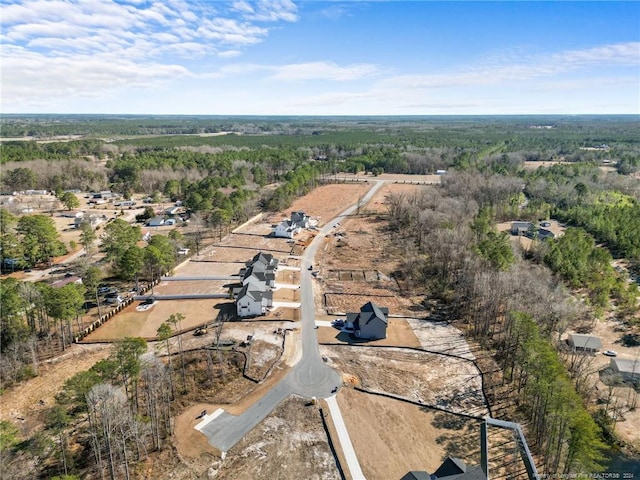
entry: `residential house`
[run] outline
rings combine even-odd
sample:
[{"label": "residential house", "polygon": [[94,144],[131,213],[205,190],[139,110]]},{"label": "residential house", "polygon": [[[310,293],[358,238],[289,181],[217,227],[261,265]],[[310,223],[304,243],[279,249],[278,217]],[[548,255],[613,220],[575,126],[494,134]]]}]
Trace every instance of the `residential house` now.
[{"label": "residential house", "polygon": [[284,220],[274,228],[273,232],[274,236],[282,238],[292,238],[303,229],[309,227],[310,221],[310,217],[304,214],[305,213],[300,211],[298,212],[292,212],[290,219]]},{"label": "residential house", "polygon": [[145,225],[149,227],[158,227],[164,225],[165,221],[163,217],[157,216],[147,220],[147,221]]},{"label": "residential house", "polygon": [[268,287],[275,288],[275,276],[276,278],[275,270],[257,261],[255,264],[245,270],[244,271],[242,282],[244,286],[250,279],[254,279]]},{"label": "residential house", "polygon": [[106,221],[107,219],[106,215],[92,214],[88,216],[80,216],[74,218],[74,228],[80,228],[82,223],[89,223],[90,226],[94,228],[100,224]]},{"label": "residential house", "polygon": [[621,376],[624,381],[635,384],[640,385],[640,359],[635,359],[618,357],[616,358],[611,358],[610,363],[610,367],[613,372]]},{"label": "residential house", "polygon": [[595,353],[602,348],[602,343],[599,337],[583,334],[578,334],[574,333],[568,335],[567,344],[575,351],[579,351],[591,353]]},{"label": "residential house", "polygon": [[260,263],[276,272],[278,265],[279,261],[273,255],[260,252],[253,257],[251,261],[245,263],[249,267],[255,265],[256,263]]},{"label": "residential house", "polygon": [[381,339],[386,338],[386,331],[388,324],[388,308],[377,306],[374,302],[369,302],[362,306],[359,313],[347,313],[345,329],[353,332],[356,337],[364,339]]},{"label": "residential house", "polygon": [[258,291],[252,289],[251,285],[247,284],[240,291],[236,299],[237,315],[240,317],[252,317],[266,314],[268,307],[273,306],[273,301],[272,292],[268,291]]},{"label": "residential house", "polygon": [[278,264],[278,260],[271,255],[260,252],[253,257],[250,261],[246,262],[247,267],[240,270],[241,283],[231,286],[231,292],[236,300],[237,313],[239,317],[244,317],[262,315],[267,312],[267,308],[273,305],[273,298],[271,290],[275,285],[275,281]]},{"label": "residential house", "polygon": [[511,234],[514,235],[527,235],[527,233],[531,230],[533,226],[531,222],[527,222],[515,221],[517,222],[512,222],[511,227]]}]

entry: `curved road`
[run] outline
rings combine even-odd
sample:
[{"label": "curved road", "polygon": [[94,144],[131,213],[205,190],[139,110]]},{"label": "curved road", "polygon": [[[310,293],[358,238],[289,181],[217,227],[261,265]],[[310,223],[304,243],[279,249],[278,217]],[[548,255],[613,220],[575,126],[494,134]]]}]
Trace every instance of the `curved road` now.
[{"label": "curved road", "polygon": [[[312,265],[318,248],[327,234],[333,229],[335,224],[356,211],[358,205],[354,205],[326,224],[307,248],[302,258],[301,285],[301,331],[303,354],[300,360],[285,377],[243,413],[236,417],[225,412],[208,421],[205,425],[199,424],[198,429],[208,437],[209,442],[223,452],[227,451],[276,408],[281,401],[294,394],[306,398],[316,397],[321,398],[330,397],[332,388],[341,386],[342,377],[339,372],[329,367],[322,361],[319,351],[315,327],[315,306],[313,292],[312,277],[308,267]],[[366,204],[385,181],[376,181],[376,185],[360,200],[361,205]]]}]

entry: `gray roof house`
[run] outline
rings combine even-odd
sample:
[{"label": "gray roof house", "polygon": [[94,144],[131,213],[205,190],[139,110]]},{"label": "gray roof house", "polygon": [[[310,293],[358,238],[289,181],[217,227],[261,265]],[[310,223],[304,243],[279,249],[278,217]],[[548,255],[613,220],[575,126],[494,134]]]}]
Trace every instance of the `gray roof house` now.
[{"label": "gray roof house", "polygon": [[245,285],[239,293],[236,300],[237,315],[240,317],[250,317],[262,315],[266,314],[268,307],[272,306],[273,302],[272,293],[269,291],[258,291],[250,289],[250,285]]},{"label": "gray roof house", "polygon": [[157,216],[148,220],[145,225],[149,227],[154,227],[161,226],[163,225],[165,221],[163,217]]},{"label": "gray roof house", "polygon": [[351,326],[356,337],[364,339],[381,339],[386,338],[386,331],[388,323],[388,308],[377,306],[374,302],[369,302],[362,306],[359,313],[347,313],[346,320],[346,325]]},{"label": "gray roof house", "polygon": [[511,226],[511,230],[510,230],[512,235],[525,235],[532,228],[532,224],[531,222],[527,222],[515,221],[516,222],[512,222]]},{"label": "gray roof house", "polygon": [[291,219],[284,220],[274,228],[273,233],[275,237],[291,238],[305,228],[309,228],[310,217],[304,214],[304,212],[292,212]]},{"label": "gray roof house", "polygon": [[635,359],[618,357],[616,358],[611,358],[610,363],[610,367],[613,372],[621,376],[624,381],[631,383],[640,384],[640,359]]},{"label": "gray roof house", "polygon": [[567,342],[571,348],[575,351],[596,352],[602,348],[602,344],[601,340],[597,337],[589,335],[572,333],[568,335]]},{"label": "gray roof house", "polygon": [[258,263],[262,264],[276,271],[279,261],[273,255],[260,252],[254,256],[251,261],[245,263],[248,267],[256,265]]},{"label": "gray roof house", "polygon": [[275,282],[278,260],[271,255],[260,252],[253,257],[251,261],[246,262],[247,267],[240,270],[239,274],[242,279],[241,284],[231,285],[231,293],[235,297],[237,313],[238,317],[246,317],[262,315],[267,313],[267,308],[273,305],[273,296],[270,288],[275,286]]}]

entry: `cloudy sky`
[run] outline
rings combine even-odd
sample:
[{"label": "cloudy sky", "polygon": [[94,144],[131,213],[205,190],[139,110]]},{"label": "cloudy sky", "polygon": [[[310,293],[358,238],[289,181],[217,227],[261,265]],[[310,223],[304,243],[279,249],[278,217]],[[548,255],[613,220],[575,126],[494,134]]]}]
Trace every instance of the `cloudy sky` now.
[{"label": "cloudy sky", "polygon": [[1,110],[6,113],[64,113],[324,115],[368,115],[640,113],[640,2],[550,2],[317,1],[265,0],[250,1],[178,0],[3,0],[0,6],[1,46]]}]

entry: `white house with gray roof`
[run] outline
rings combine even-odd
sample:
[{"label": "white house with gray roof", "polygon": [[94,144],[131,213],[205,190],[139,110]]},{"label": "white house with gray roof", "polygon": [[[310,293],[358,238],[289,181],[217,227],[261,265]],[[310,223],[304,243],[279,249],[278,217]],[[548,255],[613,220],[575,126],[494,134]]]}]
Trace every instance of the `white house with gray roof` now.
[{"label": "white house with gray roof", "polygon": [[286,238],[292,238],[303,229],[309,227],[310,221],[310,217],[304,214],[305,213],[300,211],[298,212],[292,212],[290,219],[284,220],[274,228],[273,233],[275,237]]},{"label": "white house with gray roof", "polygon": [[240,291],[236,299],[237,316],[242,317],[251,317],[263,315],[267,313],[267,309],[273,305],[272,291],[261,291],[253,290],[251,285],[245,285]]}]

